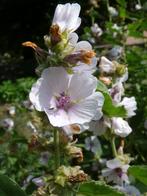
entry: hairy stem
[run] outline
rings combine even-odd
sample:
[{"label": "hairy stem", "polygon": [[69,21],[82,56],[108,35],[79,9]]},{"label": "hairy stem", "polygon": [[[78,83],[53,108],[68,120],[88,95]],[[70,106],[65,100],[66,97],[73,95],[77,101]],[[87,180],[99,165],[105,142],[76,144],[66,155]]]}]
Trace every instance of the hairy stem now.
[{"label": "hairy stem", "polygon": [[117,154],[115,142],[115,136],[112,136],[111,144],[113,156],[116,157],[117,157]]},{"label": "hairy stem", "polygon": [[54,132],[54,142],[55,156],[54,154],[55,160],[54,158],[55,164],[55,171],[59,168],[60,164],[60,153],[59,138],[59,134],[58,130],[55,129]]}]

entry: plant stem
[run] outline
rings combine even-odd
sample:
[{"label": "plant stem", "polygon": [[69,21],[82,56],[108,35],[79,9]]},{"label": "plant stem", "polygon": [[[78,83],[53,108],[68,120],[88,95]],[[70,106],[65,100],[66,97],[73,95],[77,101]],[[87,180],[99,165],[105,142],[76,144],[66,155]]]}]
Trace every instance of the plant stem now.
[{"label": "plant stem", "polygon": [[115,143],[115,136],[112,136],[111,144],[113,156],[116,157],[117,157],[117,153]]},{"label": "plant stem", "polygon": [[55,171],[59,168],[60,164],[60,154],[59,139],[59,134],[58,130],[55,129],[54,132],[54,143],[55,155],[54,158],[55,156],[54,162],[55,160]]}]

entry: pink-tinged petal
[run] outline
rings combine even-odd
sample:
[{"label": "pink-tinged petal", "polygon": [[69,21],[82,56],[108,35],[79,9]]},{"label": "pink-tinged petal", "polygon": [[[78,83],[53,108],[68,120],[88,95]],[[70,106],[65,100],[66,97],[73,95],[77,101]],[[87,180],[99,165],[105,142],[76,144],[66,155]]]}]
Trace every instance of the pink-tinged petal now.
[{"label": "pink-tinged petal", "polygon": [[115,134],[121,137],[125,137],[129,135],[132,131],[131,127],[129,126],[128,122],[119,117],[117,118],[113,117],[115,118],[112,118],[112,128]]},{"label": "pink-tinged petal", "polygon": [[102,111],[102,107],[104,103],[104,97],[102,93],[98,92],[97,93],[98,97],[99,95],[98,100],[98,107],[96,109],[96,114],[93,119],[94,120],[99,120],[103,115]]},{"label": "pink-tinged petal", "polygon": [[81,7],[80,6],[79,4],[75,3],[73,4],[71,4],[70,14],[69,12],[68,16],[68,20],[66,28],[72,30],[72,32],[74,31],[80,26],[81,22],[81,18],[78,17],[80,12]]},{"label": "pink-tinged petal", "polygon": [[[75,104],[68,110],[68,114],[70,119],[71,124],[77,123],[79,124],[83,124],[87,122],[90,122],[93,118],[95,115],[96,111],[95,107],[96,108],[98,104],[98,102],[95,98],[95,96],[94,94],[94,98],[93,99],[91,95],[90,98],[88,98],[80,102]],[[93,93],[95,94],[96,94],[97,93]],[[98,100],[98,95],[97,98]]]},{"label": "pink-tinged petal", "polygon": [[80,62],[77,63],[77,66],[76,66],[72,68],[74,72],[79,72],[77,73],[84,72],[91,74],[94,73],[97,69],[96,64],[97,66],[97,58],[95,57],[92,58],[92,63],[91,64],[87,64]]},{"label": "pink-tinged petal", "polygon": [[132,97],[128,98],[129,97],[124,97],[123,99],[118,105],[124,106],[127,112],[127,117],[131,117],[135,115],[137,113],[133,112],[137,109],[137,104],[135,98],[136,97]]},{"label": "pink-tinged petal", "polygon": [[62,109],[59,109],[53,112],[49,111],[46,107],[45,112],[46,113],[51,124],[56,127],[61,127],[71,124],[69,120],[69,117],[66,111]]},{"label": "pink-tinged petal", "polygon": [[122,164],[120,160],[116,158],[108,161],[107,160],[107,164],[106,162],[108,168],[112,169],[119,168],[123,165]]},{"label": "pink-tinged petal", "polygon": [[126,165],[122,165],[122,171],[125,173],[127,173],[127,171],[130,166],[127,164]]},{"label": "pink-tinged petal", "polygon": [[96,90],[97,80],[95,77],[89,74],[85,73],[80,73],[78,74],[74,74],[71,78],[69,86],[68,92],[71,98],[71,100],[75,101],[76,100],[80,100],[85,98],[89,96]]},{"label": "pink-tinged petal", "polygon": [[78,40],[78,35],[75,33],[70,33],[69,36],[68,40],[69,38],[69,43],[73,46],[75,46]]},{"label": "pink-tinged petal", "polygon": [[49,100],[50,96],[48,96],[48,94],[45,88],[46,87],[42,88],[43,78],[39,78],[41,79],[38,79],[36,83],[33,85],[29,95],[29,98],[33,105],[35,106],[36,110],[40,111],[44,111],[44,106],[48,104],[49,104]]},{"label": "pink-tinged petal", "polygon": [[123,173],[121,177],[122,181],[126,182],[128,185],[130,183],[129,179],[127,175],[128,174]]},{"label": "pink-tinged petal", "polygon": [[81,41],[77,43],[75,48],[76,52],[78,50],[92,50],[92,48],[91,44],[87,41]]},{"label": "pink-tinged petal", "polygon": [[75,31],[80,25],[81,23],[81,19],[79,17],[80,9],[80,5],[76,3],[74,4],[73,4],[68,3],[64,5],[60,4],[57,7],[55,11],[55,12],[52,24],[58,24],[61,30],[62,33],[64,31],[67,30],[71,32]]},{"label": "pink-tinged petal", "polygon": [[110,175],[114,172],[110,169],[108,168],[102,170],[102,175],[105,177]]},{"label": "pink-tinged petal", "polygon": [[[46,69],[45,69],[42,74],[42,78],[43,78],[47,85],[46,87],[46,91],[53,92],[57,94],[58,92],[59,94],[66,91],[68,87],[69,77],[66,71],[63,67],[51,67]],[[44,86],[43,88],[45,88]]]},{"label": "pink-tinged petal", "polygon": [[61,67],[52,67],[45,69],[42,74],[40,79],[34,84],[29,95],[30,100],[35,107],[38,111],[44,111],[44,108],[50,108],[50,101],[52,97],[61,93],[67,90],[68,86],[69,78],[65,69]]}]

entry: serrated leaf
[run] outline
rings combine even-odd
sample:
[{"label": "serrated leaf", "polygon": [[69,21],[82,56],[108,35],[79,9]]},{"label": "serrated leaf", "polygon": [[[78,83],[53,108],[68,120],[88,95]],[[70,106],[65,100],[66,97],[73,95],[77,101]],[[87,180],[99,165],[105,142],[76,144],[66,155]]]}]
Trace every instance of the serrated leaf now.
[{"label": "serrated leaf", "polygon": [[12,195],[17,196],[27,196],[24,191],[20,188],[18,184],[17,184],[6,176],[4,175],[0,175],[0,196],[14,196]]},{"label": "serrated leaf", "polygon": [[90,181],[92,182],[87,182],[80,185],[79,190],[77,194],[77,196],[107,196],[105,195],[110,196],[124,196],[124,194],[119,192],[111,187],[112,186],[109,186],[101,182],[95,181]]},{"label": "serrated leaf", "polygon": [[129,173],[141,182],[146,185],[147,185],[147,166],[143,165],[144,166],[131,166],[129,169]]}]

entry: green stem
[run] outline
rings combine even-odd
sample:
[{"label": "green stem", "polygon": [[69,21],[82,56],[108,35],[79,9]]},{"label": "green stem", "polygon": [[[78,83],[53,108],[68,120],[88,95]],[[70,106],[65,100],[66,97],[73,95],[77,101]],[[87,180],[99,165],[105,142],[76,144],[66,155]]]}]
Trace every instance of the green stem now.
[{"label": "green stem", "polygon": [[109,6],[110,8],[109,0],[106,0],[107,12],[108,10],[109,16],[109,22],[113,21],[112,20],[111,14],[109,12]]},{"label": "green stem", "polygon": [[60,153],[59,138],[59,134],[58,130],[55,129],[54,132],[54,143],[55,155],[54,158],[55,156],[54,162],[55,160],[55,171],[59,168],[60,164]]},{"label": "green stem", "polygon": [[111,144],[113,156],[116,157],[117,157],[117,153],[115,143],[115,136],[112,136]]}]

